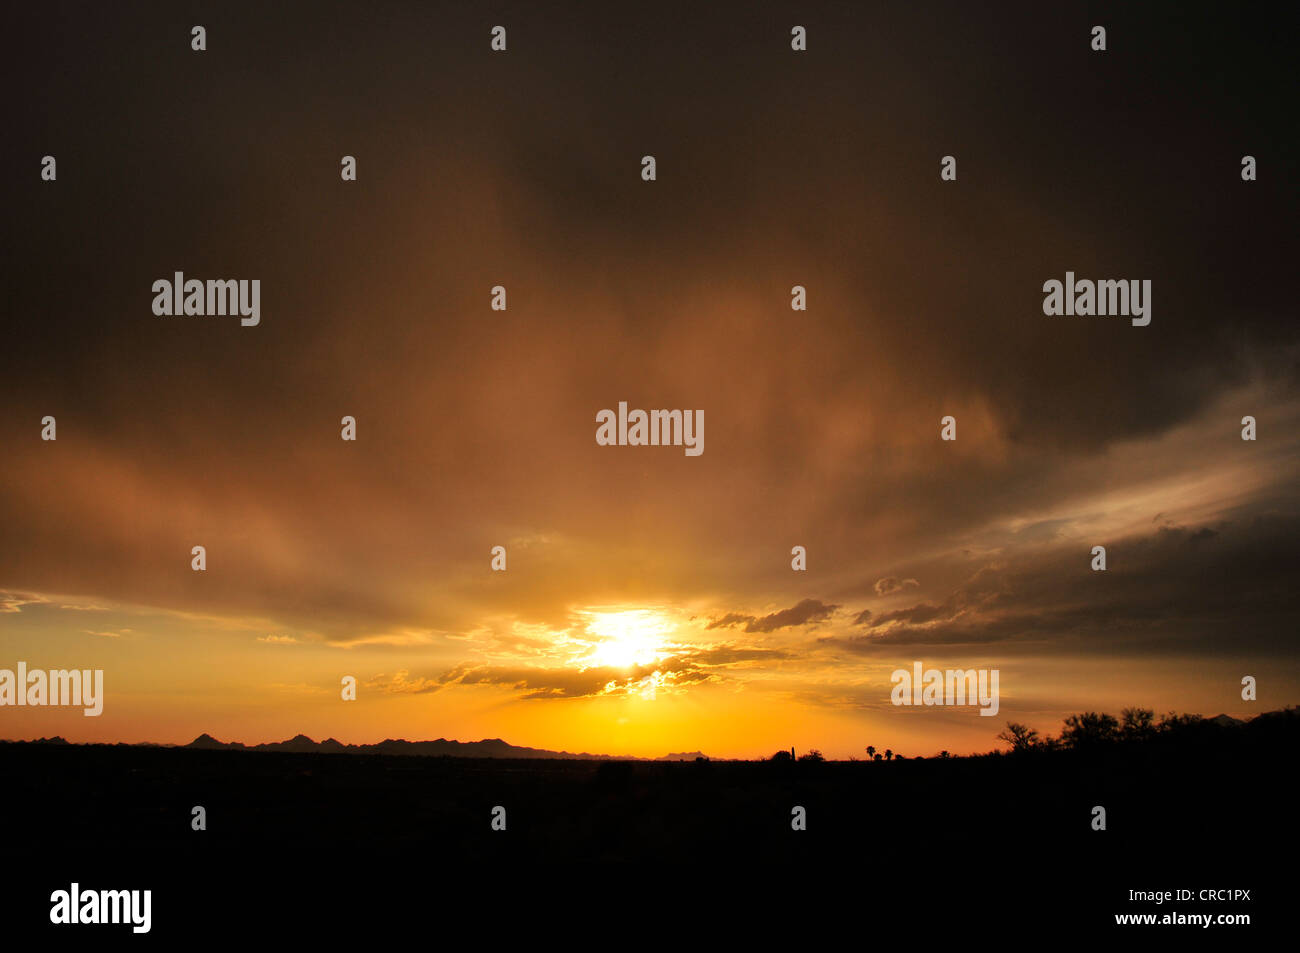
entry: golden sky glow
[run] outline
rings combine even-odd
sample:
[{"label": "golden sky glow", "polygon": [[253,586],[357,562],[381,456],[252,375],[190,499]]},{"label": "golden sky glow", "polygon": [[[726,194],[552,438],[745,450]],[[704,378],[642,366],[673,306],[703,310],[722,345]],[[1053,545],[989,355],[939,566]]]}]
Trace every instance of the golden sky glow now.
[{"label": "golden sky glow", "polygon": [[[1053,734],[1070,711],[1129,707],[1241,716],[1300,702],[1294,567],[1300,559],[1300,397],[1290,272],[1294,182],[1263,174],[1244,198],[1226,142],[1253,141],[1255,99],[1225,113],[1212,149],[1184,148],[1206,130],[1182,90],[1124,105],[1155,134],[1117,147],[1104,136],[1114,101],[1063,87],[1057,62],[986,55],[1004,42],[994,21],[938,31],[924,68],[886,32],[818,30],[818,53],[798,58],[728,20],[690,39],[519,10],[518,47],[485,67],[487,51],[427,42],[450,28],[358,16],[348,29],[294,22],[242,31],[259,42],[165,65],[185,82],[159,84],[160,53],[118,19],[54,31],[64,64],[10,111],[8,154],[61,153],[58,183],[12,175],[5,209],[13,235],[0,390],[0,667],[103,668],[107,694],[102,717],[55,709],[0,709],[0,738],[186,742],[205,731],[223,740],[493,738],[544,749],[659,756],[675,750],[745,758],[816,746],[832,757],[862,756],[866,745],[923,755],[990,749],[1007,719]],[[151,313],[152,281],[176,272],[261,280],[261,324]],[[1066,272],[1152,280],[1152,322],[1043,315],[1041,284]],[[1001,713],[890,705],[890,672],[914,664],[1000,670]],[[706,449],[598,446],[595,414],[619,405],[703,410]],[[961,179],[940,182],[938,157],[959,148]],[[1259,677],[1259,702],[1240,700],[1241,676]],[[358,156],[358,180],[339,180],[341,154]],[[659,179],[641,182],[639,158],[656,153]],[[1107,572],[1089,570],[1093,546],[1107,546]],[[1258,418],[1259,440],[1240,439],[1242,416]],[[358,701],[340,700],[342,676],[356,676]],[[807,288],[808,311],[790,310],[793,285]],[[940,441],[940,418],[952,414],[959,439]],[[58,418],[58,440],[40,440],[43,416]],[[357,419],[357,441],[339,439],[343,415]],[[506,547],[508,570],[490,570],[492,547]],[[807,571],[791,570],[793,546],[807,547]],[[196,544],[207,547],[207,571],[189,568]],[[508,310],[489,308],[496,285],[508,288]],[[1069,116],[1070,136],[1043,117]]]}]

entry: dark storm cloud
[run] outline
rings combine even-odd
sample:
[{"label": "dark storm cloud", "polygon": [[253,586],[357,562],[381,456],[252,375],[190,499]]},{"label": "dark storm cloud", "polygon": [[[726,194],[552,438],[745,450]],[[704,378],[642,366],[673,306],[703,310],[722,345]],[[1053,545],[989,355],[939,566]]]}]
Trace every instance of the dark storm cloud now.
[{"label": "dark storm cloud", "polygon": [[745,632],[754,633],[768,633],[787,627],[808,625],[829,619],[839,607],[838,605],[827,605],[818,600],[809,598],[801,601],[793,607],[770,614],[761,618],[752,615],[729,613],[709,623],[706,629],[727,628],[743,624]]},{"label": "dark storm cloud", "polygon": [[938,605],[922,603],[875,617],[867,623],[867,634],[829,641],[835,646],[869,654],[881,648],[911,645],[986,645],[994,648],[1020,642],[1047,654],[1195,654],[1213,652],[1282,653],[1292,648],[1300,594],[1294,584],[1294,566],[1300,563],[1300,519],[1261,515],[1213,528],[1162,527],[1152,534],[1122,540],[1108,548],[1108,570],[1092,572],[1088,546],[1078,546],[983,567]]},{"label": "dark storm cloud", "polygon": [[[110,8],[27,5],[11,13],[10,99],[0,177],[11,241],[0,379],[0,526],[0,586],[289,621],[341,642],[391,626],[463,631],[493,611],[549,620],[579,602],[689,599],[706,590],[717,605],[787,605],[801,596],[780,551],[806,541],[816,570],[850,581],[828,599],[912,572],[905,560],[1008,514],[1047,512],[1021,532],[1025,546],[1060,540],[1059,504],[1089,487],[1112,448],[1198,423],[1205,445],[1181,459],[1192,470],[1237,436],[1214,402],[1257,380],[1268,386],[1263,419],[1297,397],[1293,300],[1297,166],[1285,117],[1292,80],[1286,30],[1261,49],[1234,20],[1212,16],[1215,56],[1236,65],[1213,71],[1158,6],[1107,11],[1113,49],[1091,54],[1082,10],[1021,2],[999,17],[970,4],[857,12],[851,5],[809,8],[810,52],[793,57],[780,6],[670,4],[654,19],[613,7],[559,19],[543,8],[511,11],[509,55],[493,57],[480,14],[452,6],[366,12],[343,4],[282,4],[210,10],[208,52],[188,49],[188,21],[163,4]],[[1060,583],[1013,559],[1015,590],[966,588],[854,618],[878,639],[981,637],[1103,624]],[[709,447],[699,460],[594,447],[594,411],[625,398],[645,406],[705,408]],[[193,276],[261,279],[262,324],[151,315],[149,283],[180,268]],[[1082,276],[1152,279],[1153,324],[1043,316],[1041,284],[1071,269]],[[1171,549],[1168,569],[1150,561],[1142,593],[1111,571],[1118,614],[1209,599]],[[809,599],[766,618],[731,612],[712,625],[758,634],[829,620],[837,605]],[[486,572],[488,548],[510,546],[509,588]],[[1261,156],[1261,181],[1241,183],[1236,164],[1248,148]],[[207,544],[211,569],[202,579],[187,570],[193,544]],[[1181,555],[1220,552],[1230,540],[1204,536]],[[956,444],[936,440],[940,415],[958,416]],[[43,414],[59,417],[58,443],[36,440]],[[38,158],[58,156],[59,181],[39,182]],[[508,286],[509,311],[488,310],[488,288]],[[358,182],[338,180],[341,155],[358,156]],[[357,444],[337,439],[342,414],[358,418]],[[809,288],[809,312],[789,311],[793,284]],[[939,158],[957,156],[958,182],[939,182]],[[659,181],[640,182],[639,158],[657,156]],[[513,539],[548,538],[522,559]],[[1008,599],[1028,614],[1014,628]],[[1293,514],[1294,486],[1277,503]]]}]

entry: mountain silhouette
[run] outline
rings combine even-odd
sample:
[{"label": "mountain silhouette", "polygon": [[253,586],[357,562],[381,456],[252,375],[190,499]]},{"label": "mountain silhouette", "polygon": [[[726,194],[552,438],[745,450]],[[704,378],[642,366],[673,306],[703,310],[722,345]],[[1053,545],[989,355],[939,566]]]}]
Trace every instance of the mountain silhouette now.
[{"label": "mountain silhouette", "polygon": [[219,741],[208,734],[204,733],[184,747],[191,748],[208,750],[221,749],[241,749],[245,746],[237,742],[228,744]]},{"label": "mountain silhouette", "polygon": [[[635,760],[629,756],[617,756],[539,749],[512,745],[500,738],[486,739],[474,742],[462,742],[441,738],[430,741],[410,741],[403,739],[387,739],[375,744],[344,744],[332,738],[319,743],[302,733],[285,741],[247,745],[237,742],[221,742],[208,733],[204,733],[182,748],[204,750],[234,750],[312,753],[376,754],[433,757],[528,759]],[[697,752],[686,755],[669,755],[658,760],[692,760],[701,755]]]}]

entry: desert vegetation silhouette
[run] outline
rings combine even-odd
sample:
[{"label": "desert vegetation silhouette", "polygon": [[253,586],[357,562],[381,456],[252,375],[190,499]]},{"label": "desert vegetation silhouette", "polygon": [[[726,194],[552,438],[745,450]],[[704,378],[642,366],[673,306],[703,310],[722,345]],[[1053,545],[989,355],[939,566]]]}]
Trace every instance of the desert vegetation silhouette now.
[{"label": "desert vegetation silhouette", "polygon": [[[1221,732],[1253,725],[1262,729],[1294,730],[1300,719],[1300,706],[1293,706],[1242,721],[1223,714],[1210,719],[1199,715],[1172,713],[1157,717],[1153,709],[1137,707],[1124,708],[1119,716],[1091,711],[1072,714],[1064,719],[1059,735],[1041,735],[1037,729],[1022,723],[1010,721],[996,736],[1007,748],[965,756],[975,758],[1062,752],[1095,752],[1148,743],[1169,747],[1203,743],[1212,744],[1221,739]],[[817,748],[797,757],[792,749],[778,751],[765,760],[778,763],[821,762],[827,760]],[[867,762],[925,760],[921,755],[906,756],[887,748],[882,753],[873,745],[866,745]],[[945,760],[955,757],[946,748],[931,758]],[[855,762],[862,760],[851,756],[847,760]]]}]

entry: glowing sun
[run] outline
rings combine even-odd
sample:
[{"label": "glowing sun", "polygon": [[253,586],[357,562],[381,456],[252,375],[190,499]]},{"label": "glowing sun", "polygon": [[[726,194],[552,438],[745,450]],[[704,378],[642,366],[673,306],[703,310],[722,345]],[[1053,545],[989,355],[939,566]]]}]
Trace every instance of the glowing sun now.
[{"label": "glowing sun", "polygon": [[606,667],[624,669],[657,664],[670,653],[663,637],[672,630],[672,625],[666,618],[652,610],[637,609],[616,611],[587,611],[586,633],[596,641],[590,653],[578,660],[582,668]]}]

